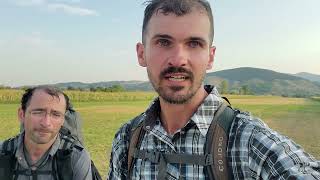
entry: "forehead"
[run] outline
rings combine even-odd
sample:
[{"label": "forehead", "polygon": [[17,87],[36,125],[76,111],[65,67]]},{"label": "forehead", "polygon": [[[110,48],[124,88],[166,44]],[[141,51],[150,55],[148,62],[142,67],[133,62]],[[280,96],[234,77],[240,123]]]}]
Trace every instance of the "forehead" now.
[{"label": "forehead", "polygon": [[47,93],[43,90],[35,90],[35,91],[32,96],[29,103],[29,107],[45,108],[52,107],[58,108],[65,109],[66,103],[64,96],[61,94],[59,94],[59,98],[55,96],[53,96]]},{"label": "forehead", "polygon": [[154,13],[151,17],[147,27],[146,36],[150,38],[157,34],[167,34],[174,37],[180,38],[197,37],[201,37],[209,40],[210,30],[210,21],[208,16],[206,12],[193,10],[189,13],[181,16],[178,16],[172,13],[164,14],[159,11]]}]

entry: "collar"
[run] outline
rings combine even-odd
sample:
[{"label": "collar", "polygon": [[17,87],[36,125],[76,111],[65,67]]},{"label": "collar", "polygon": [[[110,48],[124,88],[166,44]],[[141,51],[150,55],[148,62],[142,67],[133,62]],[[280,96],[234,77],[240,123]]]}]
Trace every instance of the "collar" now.
[{"label": "collar", "polygon": [[[16,148],[15,156],[19,162],[24,168],[28,168],[28,164],[24,155],[24,136],[25,132],[23,131],[18,137],[17,150]],[[60,135],[59,133],[56,139],[52,145],[49,149],[49,156],[53,157],[57,151],[60,145]]]},{"label": "collar", "polygon": [[[214,116],[214,114],[223,102],[216,88],[216,87],[209,85],[205,85],[203,88],[207,91],[208,95],[204,100],[195,113],[191,116],[189,121],[186,125],[185,127],[189,125],[190,124],[195,124],[198,129],[203,136],[206,136],[208,130]],[[148,108],[145,113],[145,123],[144,127],[147,131],[153,129],[157,123],[157,120],[161,119],[159,117],[161,110],[159,96],[152,101],[152,102]],[[192,127],[192,125],[189,126]]]}]

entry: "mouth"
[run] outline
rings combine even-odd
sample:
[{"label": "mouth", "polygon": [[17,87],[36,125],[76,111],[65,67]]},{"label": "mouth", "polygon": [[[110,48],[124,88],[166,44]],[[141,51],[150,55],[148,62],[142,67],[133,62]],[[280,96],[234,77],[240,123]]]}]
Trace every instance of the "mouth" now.
[{"label": "mouth", "polygon": [[47,134],[51,132],[47,130],[46,130],[39,130],[37,131],[41,134]]},{"label": "mouth", "polygon": [[185,75],[179,75],[173,74],[175,75],[171,74],[170,75],[166,75],[164,78],[170,81],[181,82],[186,80],[190,78],[189,77]]}]

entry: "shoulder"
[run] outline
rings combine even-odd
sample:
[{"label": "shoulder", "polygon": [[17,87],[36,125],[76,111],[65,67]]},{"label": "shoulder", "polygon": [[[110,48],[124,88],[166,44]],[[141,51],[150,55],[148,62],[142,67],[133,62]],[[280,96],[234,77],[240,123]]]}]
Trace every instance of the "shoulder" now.
[{"label": "shoulder", "polygon": [[18,145],[20,134],[17,135],[17,136],[7,139],[3,141],[0,141],[0,153],[3,153],[4,148],[7,150],[5,151],[14,152]]},{"label": "shoulder", "polygon": [[145,116],[144,112],[138,116],[134,118],[120,127],[120,128],[116,133],[112,144],[112,148],[110,156],[109,171],[109,179],[120,179],[125,178],[125,174],[127,173],[128,159],[128,151],[130,138],[132,130],[139,126],[139,124],[143,122]]},{"label": "shoulder", "polygon": [[86,154],[87,151],[86,150],[79,140],[76,139],[71,136],[62,134],[60,132],[59,136],[60,136],[59,150],[66,151],[68,151],[72,153],[72,157],[73,156],[79,157],[82,154]]},{"label": "shoulder", "polygon": [[0,155],[2,152],[2,146],[3,142],[1,140],[0,142]]},{"label": "shoulder", "polygon": [[235,110],[238,112],[234,121],[231,128],[230,134],[229,134],[231,139],[235,138],[235,139],[239,138],[243,139],[247,139],[251,137],[255,132],[260,131],[264,131],[269,129],[269,127],[260,119],[256,117],[252,116],[250,112],[241,111],[239,110]]},{"label": "shoulder", "polygon": [[233,157],[237,155],[236,161],[247,162],[249,161],[248,158],[249,153],[252,146],[253,142],[260,142],[264,137],[260,136],[263,134],[264,135],[266,131],[271,131],[271,129],[260,119],[253,116],[248,112],[245,112],[237,110],[238,112],[235,119],[232,124],[231,127],[229,134],[228,147],[229,156]]},{"label": "shoulder", "polygon": [[114,138],[112,146],[115,147],[119,146],[123,146],[128,147],[128,143],[130,139],[130,135],[132,130],[139,126],[143,121],[145,116],[145,113],[143,113],[139,115],[132,119],[128,122],[122,125],[116,133]]}]

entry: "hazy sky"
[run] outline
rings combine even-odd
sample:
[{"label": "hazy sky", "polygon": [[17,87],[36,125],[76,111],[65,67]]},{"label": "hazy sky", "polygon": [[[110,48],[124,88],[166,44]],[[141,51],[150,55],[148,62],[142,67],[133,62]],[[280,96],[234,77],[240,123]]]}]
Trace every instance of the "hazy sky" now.
[{"label": "hazy sky", "polygon": [[[138,65],[135,52],[135,45],[141,38],[141,30],[144,7],[141,0],[8,0],[0,0],[0,84],[12,86],[76,81],[85,82],[93,82],[117,80],[147,80],[146,70]],[[213,71],[241,67],[253,67],[264,68],[286,73],[308,72],[320,75],[320,0],[210,0],[214,11],[215,25],[215,44],[217,48],[216,57]]]}]

